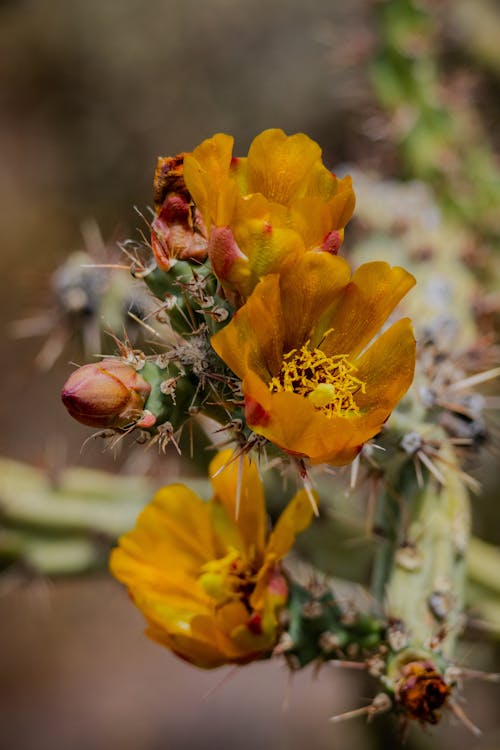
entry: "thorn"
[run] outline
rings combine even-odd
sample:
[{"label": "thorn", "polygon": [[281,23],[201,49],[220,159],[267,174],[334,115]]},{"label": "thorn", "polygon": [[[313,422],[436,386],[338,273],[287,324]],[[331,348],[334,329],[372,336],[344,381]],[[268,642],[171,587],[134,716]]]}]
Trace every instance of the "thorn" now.
[{"label": "thorn", "polygon": [[366,715],[368,722],[376,715],[388,711],[392,706],[392,702],[389,696],[385,693],[379,693],[374,698],[372,702],[367,706],[352,710],[330,718],[331,722],[336,723],[365,715]]},{"label": "thorn", "polygon": [[133,320],[143,327],[149,332],[153,334],[156,338],[162,338],[158,332],[152,327],[129,310],[127,314]]},{"label": "thorn", "polygon": [[319,511],[312,489],[312,484],[310,479],[307,475],[302,477],[303,485],[308,497],[310,502],[315,516],[319,518]]},{"label": "thorn", "polygon": [[360,462],[360,453],[355,458],[351,464],[350,481],[350,490],[354,490],[356,486],[359,472]]},{"label": "thorn", "polygon": [[469,718],[458,704],[450,700],[449,705],[452,712],[472,734],[476,736],[476,737],[481,736],[482,732]]},{"label": "thorn", "polygon": [[130,267],[126,265],[120,264],[104,264],[88,263],[86,264],[80,264],[81,269],[82,268],[105,269],[113,269],[130,271]]},{"label": "thorn", "polygon": [[416,455],[420,460],[441,484],[444,486],[446,485],[446,480],[442,474],[439,470],[426,454],[425,454],[423,450],[418,450]]},{"label": "thorn", "polygon": [[500,367],[497,367],[455,382],[450,385],[448,390],[452,391],[472,387],[500,376]]},{"label": "thorn", "polygon": [[235,520],[238,522],[241,499],[242,482],[243,468],[243,454],[240,454],[238,458],[237,481],[236,492],[235,515]]},{"label": "thorn", "polygon": [[236,665],[231,668],[212,686],[202,695],[202,700],[206,701],[217,691],[229,682],[236,674],[238,670],[238,666]]},{"label": "thorn", "polygon": [[413,461],[415,469],[415,473],[418,487],[421,489],[424,487],[424,482],[423,475],[420,462],[416,456],[413,456]]},{"label": "thorn", "polygon": [[459,675],[464,679],[478,679],[484,681],[497,683],[500,682],[500,673],[490,673],[479,670],[475,670],[466,668],[459,668]]}]

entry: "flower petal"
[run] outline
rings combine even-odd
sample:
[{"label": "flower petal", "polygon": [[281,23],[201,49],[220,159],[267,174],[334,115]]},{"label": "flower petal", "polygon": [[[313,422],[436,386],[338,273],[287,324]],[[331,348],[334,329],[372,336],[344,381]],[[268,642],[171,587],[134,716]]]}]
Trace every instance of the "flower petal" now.
[{"label": "flower petal", "polygon": [[282,359],[282,343],[283,339],[282,320],[279,310],[279,281],[277,275],[271,274],[261,280],[244,306],[237,311],[231,322],[211,338],[211,345],[216,352],[227,364],[235,374],[242,379],[249,368],[260,374],[266,382],[270,380],[272,373],[279,371]]},{"label": "flower petal", "polygon": [[[244,300],[248,297],[260,279],[279,270],[284,261],[297,257],[305,251],[301,235],[291,228],[276,226],[264,220],[258,219],[238,223],[234,225],[234,234],[238,247],[243,249],[244,253],[248,259],[248,267],[251,274],[246,284],[238,284],[238,289]],[[239,270],[237,261],[233,267],[235,271]],[[227,277],[231,283],[231,272]],[[234,278],[237,284],[238,279]]]},{"label": "flower petal", "polygon": [[246,418],[248,423],[256,433],[264,436],[276,445],[292,455],[308,457],[313,465],[325,462],[335,465],[344,465],[352,461],[361,448],[362,444],[379,432],[390,412],[389,408],[374,408],[367,412],[358,415],[338,416],[327,416],[313,406],[309,399],[291,392],[271,393],[265,383],[254,373],[248,372],[243,382],[243,390],[246,402]]},{"label": "flower petal", "polygon": [[248,185],[249,192],[259,192],[272,201],[287,205],[292,198],[305,194],[308,176],[315,164],[321,160],[321,148],[307,136],[300,133],[289,137],[280,129],[271,129],[263,132],[255,138],[249,149],[247,165]]},{"label": "flower petal", "polygon": [[[266,523],[266,512],[264,492],[255,462],[251,462],[246,455],[242,455],[235,459],[233,450],[225,450],[218,453],[216,457],[211,461],[209,472],[216,499],[224,506],[230,519],[232,519],[239,529],[246,547],[247,556],[252,559],[256,556],[260,559],[264,550]],[[238,476],[240,473],[240,501],[237,515]]]},{"label": "flower petal", "polygon": [[281,514],[269,538],[265,556],[271,556],[280,561],[290,550],[294,544],[296,535],[306,529],[312,521],[313,515],[313,508],[309,497],[305,490],[300,490],[287,505]]},{"label": "flower petal", "polygon": [[157,643],[166,647],[178,656],[189,663],[205,669],[215,668],[227,663],[227,659],[226,654],[217,647],[216,643],[210,642],[207,632],[207,638],[199,637],[194,637],[181,632],[176,631],[170,632],[152,622],[150,622],[145,634]]},{"label": "flower petal", "polygon": [[172,567],[177,567],[188,575],[197,577],[200,566],[214,557],[215,545],[209,505],[184,485],[171,485],[160,490],[140,514],[134,529],[121,537],[119,541],[119,546],[123,552],[137,560],[168,571]]},{"label": "flower petal", "polygon": [[365,393],[357,393],[356,402],[361,409],[376,406],[391,411],[406,392],[413,381],[415,365],[416,345],[411,322],[407,317],[395,323],[379,338],[368,349],[356,362],[358,369],[356,375],[367,384]]},{"label": "flower petal", "polygon": [[196,205],[203,217],[207,230],[213,223],[217,226],[224,226],[229,224],[235,205],[238,191],[236,183],[229,175],[234,139],[230,136],[219,133],[204,141],[190,154],[186,154],[184,158],[184,177],[186,185]]},{"label": "flower petal", "polygon": [[360,266],[354,274],[351,283],[346,286],[331,316],[330,325],[334,330],[321,342],[321,348],[327,355],[346,354],[353,358],[362,351],[374,336],[402,298],[415,283],[414,277],[401,267],[391,268],[386,262],[371,262]]},{"label": "flower petal", "polygon": [[330,320],[329,311],[332,305],[338,298],[350,277],[350,267],[344,259],[324,252],[306,252],[294,263],[288,262],[280,274],[280,297],[283,320],[285,326],[283,348],[284,354],[294,348],[299,348],[310,339],[312,347],[317,345],[317,339],[321,338]]},{"label": "flower petal", "polygon": [[337,228],[344,228],[351,218],[354,212],[356,199],[352,186],[352,179],[349,175],[337,181],[336,192],[330,200],[328,204],[331,212],[331,222],[333,227]]},{"label": "flower petal", "polygon": [[292,227],[302,236],[306,250],[313,249],[321,245],[324,238],[331,230],[337,228],[332,224],[331,217],[331,209],[327,203],[317,198],[309,197],[302,197],[294,200],[291,205],[291,212],[290,222]]}]

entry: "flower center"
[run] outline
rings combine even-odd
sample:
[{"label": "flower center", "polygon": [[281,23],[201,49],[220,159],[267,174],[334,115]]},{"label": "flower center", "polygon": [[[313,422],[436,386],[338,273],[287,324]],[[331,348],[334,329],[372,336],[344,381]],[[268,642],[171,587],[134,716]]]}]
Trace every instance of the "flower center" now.
[{"label": "flower center", "polygon": [[365,394],[365,383],[354,376],[353,372],[357,369],[348,359],[348,355],[340,354],[329,357],[319,349],[310,350],[307,342],[300,350],[294,349],[284,355],[279,375],[271,379],[269,386],[271,392],[278,392],[289,391],[307,397],[316,408],[328,416],[351,414],[359,414],[359,409],[354,398],[358,390]]},{"label": "flower center", "polygon": [[198,580],[206,594],[213,598],[219,606],[233,600],[247,601],[255,587],[256,577],[250,564],[241,557],[237,550],[231,549],[225,557],[205,563],[201,569],[201,575]]}]

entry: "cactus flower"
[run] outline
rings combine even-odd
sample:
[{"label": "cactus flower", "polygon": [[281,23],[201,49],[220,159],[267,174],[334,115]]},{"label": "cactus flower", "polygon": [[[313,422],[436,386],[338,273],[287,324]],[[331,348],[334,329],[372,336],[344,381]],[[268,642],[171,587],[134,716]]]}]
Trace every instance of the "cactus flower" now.
[{"label": "cactus flower", "polygon": [[236,303],[247,298],[260,278],[279,269],[283,261],[291,256],[300,255],[307,250],[321,250],[337,254],[343,239],[344,228],[352,215],[355,201],[351,178],[338,179],[322,163],[320,147],[303,133],[288,136],[280,129],[269,129],[254,138],[246,158],[232,157],[233,138],[224,134],[217,134],[206,140],[184,158],[184,175],[186,184],[209,232],[208,251],[213,269],[229,297]]},{"label": "cactus flower", "polygon": [[[203,668],[212,668],[227,663],[244,663],[269,655],[276,644],[280,633],[278,617],[287,600],[288,588],[279,563],[293,545],[296,534],[307,527],[312,517],[311,504],[305,491],[299,491],[284,510],[270,535],[266,538],[266,510],[263,488],[255,464],[243,456],[242,472],[238,483],[238,461],[232,461],[232,451],[226,450],[216,455],[210,466],[214,498],[206,503],[184,485],[170,485],[160,490],[139,516],[135,529],[122,536],[111,557],[110,565],[113,575],[127,586],[132,599],[145,616],[148,624],[147,635],[189,662]],[[238,484],[241,488],[239,512],[236,511]]]},{"label": "cactus flower", "polygon": [[64,404],[70,415],[79,422],[90,427],[121,429],[138,420],[142,414],[145,402],[151,390],[149,383],[131,366],[117,359],[108,358],[100,362],[84,365],[73,372],[64,385],[61,396]]},{"label": "cactus flower", "polygon": [[211,339],[212,347],[242,381],[246,419],[250,427],[290,454],[309,458],[313,464],[325,462],[337,465],[349,464],[367,440],[377,434],[412,382],[415,364],[415,342],[411,322],[406,318],[395,323],[371,344],[372,340],[400,300],[415,283],[414,277],[403,269],[380,262],[365,263],[352,275],[345,259],[326,253],[306,253],[297,261],[286,264],[279,274],[271,274],[262,279],[246,302],[236,313],[231,322]]}]

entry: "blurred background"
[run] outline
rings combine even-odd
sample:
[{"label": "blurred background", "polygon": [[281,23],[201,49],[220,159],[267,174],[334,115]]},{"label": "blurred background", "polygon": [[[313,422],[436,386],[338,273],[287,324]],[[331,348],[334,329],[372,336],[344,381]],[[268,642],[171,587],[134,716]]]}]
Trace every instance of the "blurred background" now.
[{"label": "blurred background", "polygon": [[[101,442],[84,442],[90,431],[70,420],[59,401],[59,389],[71,370],[70,361],[82,364],[111,343],[95,335],[92,297],[78,319],[84,322],[87,353],[82,353],[81,336],[72,335],[55,272],[74,251],[86,249],[96,262],[121,263],[115,242],[136,236],[147,208],[152,202],[152,177],[157,157],[190,150],[218,130],[235,135],[235,153],[245,153],[254,135],[269,126],[304,132],[321,144],[327,166],[354,165],[358,170],[391,178],[424,180],[435,192],[436,205],[463,228],[466,239],[457,250],[480,281],[485,280],[483,319],[494,326],[497,262],[490,261],[500,246],[498,149],[500,104],[500,8],[487,0],[440,0],[433,3],[301,0],[109,0],[1,0],[0,5],[0,98],[1,307],[3,355],[0,455],[38,467],[54,478],[63,466],[89,467],[148,477],[137,491],[145,499],[152,488],[179,475],[180,463],[174,451],[159,462],[139,449],[104,452]],[[0,577],[0,747],[26,750],[92,749],[183,750],[220,746],[292,748],[399,747],[401,736],[382,719],[367,727],[362,721],[332,727],[327,717],[355,707],[372,693],[370,684],[327,665],[316,677],[308,670],[295,676],[292,686],[284,668],[275,662],[206,674],[183,664],[142,636],[142,618],[128,602],[124,591],[103,572],[77,576],[48,577],[12,562]],[[478,682],[466,688],[467,712],[483,730],[483,738],[473,738],[448,718],[430,734],[412,727],[408,747],[499,748],[498,687]],[[488,490],[475,502],[476,526],[492,543],[499,543],[495,455],[489,449],[473,468]],[[493,671],[498,650],[493,639],[486,647],[473,642],[465,660]],[[345,238],[347,253],[361,230],[354,225]]]}]

